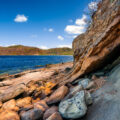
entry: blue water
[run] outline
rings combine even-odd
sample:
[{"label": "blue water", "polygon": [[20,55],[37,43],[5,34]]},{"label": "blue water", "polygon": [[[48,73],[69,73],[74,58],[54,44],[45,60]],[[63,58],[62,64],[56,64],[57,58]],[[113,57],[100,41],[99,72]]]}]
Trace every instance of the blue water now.
[{"label": "blue water", "polygon": [[0,56],[0,74],[8,73],[9,74],[13,74],[21,72],[25,70],[32,69],[36,69],[41,67],[37,67],[37,65],[41,65],[52,64],[60,63],[64,62],[73,61],[73,56]]}]

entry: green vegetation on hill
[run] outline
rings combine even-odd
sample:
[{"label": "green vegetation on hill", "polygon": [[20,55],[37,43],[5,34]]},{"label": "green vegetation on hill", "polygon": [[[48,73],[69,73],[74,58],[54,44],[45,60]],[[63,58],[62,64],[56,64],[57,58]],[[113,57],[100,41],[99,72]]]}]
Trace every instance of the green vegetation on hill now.
[{"label": "green vegetation on hill", "polygon": [[25,46],[21,45],[17,45],[13,46],[5,47],[0,47],[0,55],[72,55],[73,53],[72,49],[68,48],[54,48],[46,50],[41,49],[34,47]]}]

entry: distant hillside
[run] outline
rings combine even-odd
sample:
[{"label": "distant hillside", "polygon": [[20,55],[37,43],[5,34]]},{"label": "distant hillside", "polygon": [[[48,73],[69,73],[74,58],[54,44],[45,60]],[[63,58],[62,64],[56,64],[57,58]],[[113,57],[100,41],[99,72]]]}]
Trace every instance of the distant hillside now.
[{"label": "distant hillside", "polygon": [[13,46],[5,47],[0,47],[0,55],[72,55],[73,53],[72,49],[68,48],[54,48],[46,50],[41,49],[34,47],[25,46],[21,45],[17,45]]}]

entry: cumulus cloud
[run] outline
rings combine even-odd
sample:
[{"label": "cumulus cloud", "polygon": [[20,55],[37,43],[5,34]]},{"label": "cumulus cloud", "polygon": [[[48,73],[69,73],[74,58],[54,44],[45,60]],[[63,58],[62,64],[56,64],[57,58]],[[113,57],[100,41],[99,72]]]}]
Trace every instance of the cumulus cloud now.
[{"label": "cumulus cloud", "polygon": [[76,25],[78,25],[82,26],[86,25],[86,21],[87,17],[86,15],[83,15],[81,19],[76,19],[76,23],[75,21]]},{"label": "cumulus cloud", "polygon": [[85,32],[85,27],[83,26],[72,25],[68,25],[67,27],[66,25],[65,31],[69,34],[81,34]]},{"label": "cumulus cloud", "polygon": [[[65,30],[68,34],[72,34],[76,35],[84,33],[86,30],[87,24],[87,20],[90,18],[85,15],[83,15],[82,18],[76,19],[75,24],[71,25],[67,25],[65,29]],[[98,2],[90,2],[88,5],[89,10],[92,11],[96,11],[97,10],[97,6]]]},{"label": "cumulus cloud", "polygon": [[85,32],[86,28],[86,22],[85,22],[87,18],[86,14],[85,16],[84,14],[81,19],[76,19],[75,24],[76,25],[67,25],[65,29],[65,31],[69,34],[81,34]]},{"label": "cumulus cloud", "polygon": [[14,20],[16,22],[27,22],[28,18],[24,15],[22,15],[18,14]]},{"label": "cumulus cloud", "polygon": [[69,45],[65,44],[67,45],[59,45],[56,47],[60,48],[69,47],[67,48],[72,48],[72,44],[67,44]]},{"label": "cumulus cloud", "polygon": [[54,31],[53,28],[49,28],[48,30],[49,32],[53,32]]},{"label": "cumulus cloud", "polygon": [[64,40],[64,36],[63,38],[60,34],[58,37],[59,40],[63,41]]},{"label": "cumulus cloud", "polygon": [[48,47],[46,46],[39,46],[40,49],[48,49]]},{"label": "cumulus cloud", "polygon": [[71,37],[75,38],[78,37],[76,36],[78,35],[75,35]]},{"label": "cumulus cloud", "polygon": [[92,10],[97,10],[97,2],[92,2],[88,4],[88,8]]}]

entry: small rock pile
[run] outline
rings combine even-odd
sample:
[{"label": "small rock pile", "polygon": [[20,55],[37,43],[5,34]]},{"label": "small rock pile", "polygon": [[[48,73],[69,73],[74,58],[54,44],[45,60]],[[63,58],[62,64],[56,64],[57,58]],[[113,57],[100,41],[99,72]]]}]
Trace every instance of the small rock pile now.
[{"label": "small rock pile", "polygon": [[[96,86],[95,85],[94,82],[89,79],[85,78],[84,79],[80,79],[76,81],[78,85],[71,85],[71,87],[70,88],[64,85],[54,90],[53,88],[57,86],[53,83],[49,82],[44,84],[44,86],[37,87],[37,89],[35,89],[35,85],[37,84],[29,83],[29,89],[27,89],[29,92],[29,96],[28,97],[21,98],[17,99],[12,99],[4,103],[1,102],[0,105],[0,120],[56,120],[71,119],[75,119],[83,117],[86,114],[87,110],[87,106],[92,104],[93,101],[90,92],[88,90]],[[41,98],[38,93],[40,93],[41,95],[41,92],[44,93],[44,98],[42,94],[43,97]],[[35,95],[37,96],[35,100],[34,97],[36,96],[30,96],[30,95]],[[74,83],[72,84],[76,84],[76,83]]]}]

